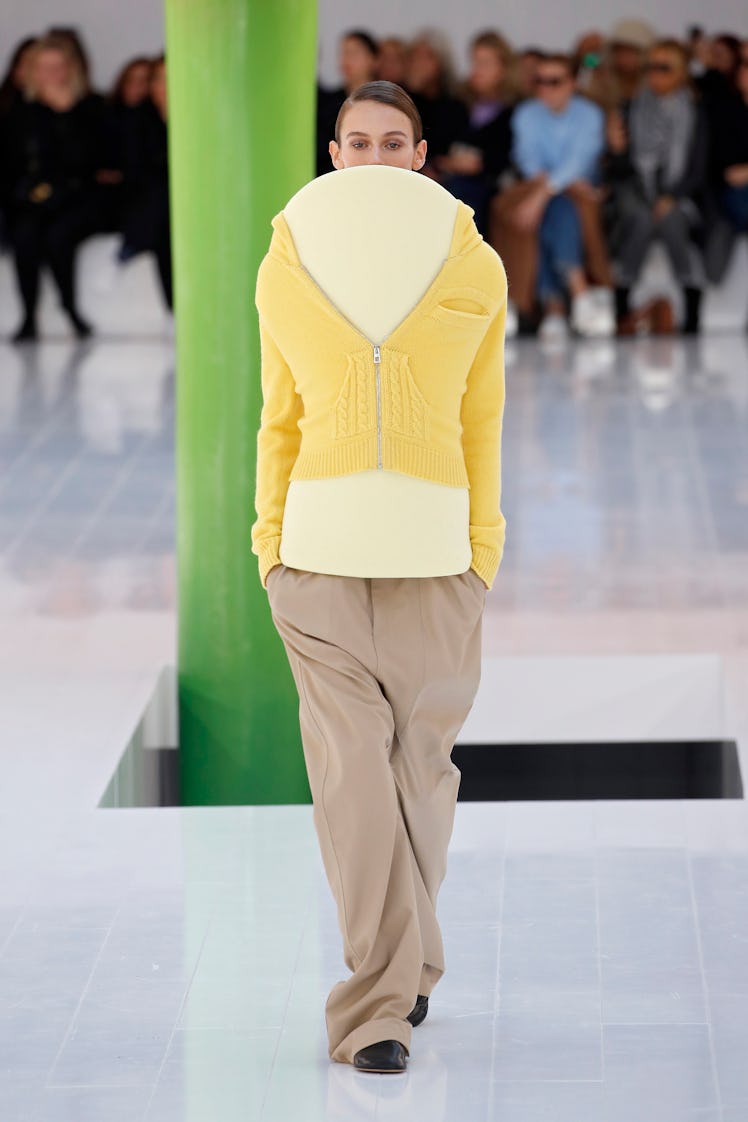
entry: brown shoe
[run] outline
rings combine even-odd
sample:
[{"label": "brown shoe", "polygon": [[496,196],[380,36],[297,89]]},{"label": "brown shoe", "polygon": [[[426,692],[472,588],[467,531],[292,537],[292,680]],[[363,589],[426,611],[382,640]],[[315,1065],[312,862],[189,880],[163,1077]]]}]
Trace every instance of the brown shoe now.
[{"label": "brown shoe", "polygon": [[650,331],[654,334],[660,335],[667,334],[673,334],[675,330],[675,319],[672,306],[669,300],[662,298],[656,298],[651,304],[649,314]]}]

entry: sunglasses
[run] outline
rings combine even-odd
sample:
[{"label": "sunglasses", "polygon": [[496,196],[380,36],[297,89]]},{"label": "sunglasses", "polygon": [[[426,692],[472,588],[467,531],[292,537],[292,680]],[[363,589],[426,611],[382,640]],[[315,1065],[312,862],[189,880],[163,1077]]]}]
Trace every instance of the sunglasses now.
[{"label": "sunglasses", "polygon": [[535,86],[540,87],[544,87],[557,88],[565,84],[569,79],[559,76],[555,76],[551,77],[535,77],[534,82]]},{"label": "sunglasses", "polygon": [[651,63],[646,63],[645,70],[649,73],[653,73],[668,74],[673,72],[674,68],[671,64],[662,62],[655,62]]}]

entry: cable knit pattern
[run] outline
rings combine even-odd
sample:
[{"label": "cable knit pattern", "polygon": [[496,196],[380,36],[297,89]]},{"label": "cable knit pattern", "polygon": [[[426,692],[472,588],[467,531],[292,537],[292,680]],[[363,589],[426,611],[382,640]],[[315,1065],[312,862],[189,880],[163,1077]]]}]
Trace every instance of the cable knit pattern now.
[{"label": "cable knit pattern", "polygon": [[349,355],[347,372],[340,392],[334,406],[334,433],[336,438],[341,439],[349,438],[367,432],[376,425],[374,375],[373,361],[369,360],[367,365],[367,355],[359,353]]},{"label": "cable knit pattern", "polygon": [[[413,378],[410,369],[407,355],[394,351],[388,351],[383,348],[380,373],[383,427],[401,435],[422,440],[427,440],[427,420],[428,406]],[[372,376],[375,378],[375,367],[371,362]]]}]

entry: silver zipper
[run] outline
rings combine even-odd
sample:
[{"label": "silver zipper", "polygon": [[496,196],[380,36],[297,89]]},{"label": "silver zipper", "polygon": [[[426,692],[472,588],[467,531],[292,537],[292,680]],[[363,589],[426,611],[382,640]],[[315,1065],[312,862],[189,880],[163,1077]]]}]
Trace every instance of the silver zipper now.
[{"label": "silver zipper", "polygon": [[382,442],[381,419],[381,401],[380,374],[381,354],[379,345],[374,345],[373,350],[376,379],[377,422],[378,469],[382,469]]}]

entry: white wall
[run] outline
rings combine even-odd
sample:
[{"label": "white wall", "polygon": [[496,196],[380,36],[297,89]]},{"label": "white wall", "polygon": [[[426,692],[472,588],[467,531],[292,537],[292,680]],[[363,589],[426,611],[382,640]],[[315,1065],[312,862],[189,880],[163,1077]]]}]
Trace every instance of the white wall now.
[{"label": "white wall", "polygon": [[[607,31],[616,20],[625,16],[645,16],[650,9],[640,0],[632,5],[621,0],[528,0],[523,4],[498,3],[494,0],[410,0],[405,4],[400,0],[319,0],[320,24],[320,71],[324,84],[336,84],[336,42],[341,31],[359,25],[378,35],[393,33],[408,36],[424,26],[438,26],[448,34],[455,47],[458,68],[464,67],[465,47],[472,34],[489,26],[501,29],[516,46],[531,44],[557,49],[567,48],[578,33],[591,27]],[[21,36],[44,30],[50,22],[76,25],[82,29],[91,54],[94,84],[107,87],[122,62],[138,52],[156,53],[164,47],[163,0],[65,0],[0,0],[0,67],[4,67],[13,46]],[[682,36],[692,23],[704,25],[708,31],[732,30],[748,38],[748,4],[743,0],[713,0],[706,11],[702,0],[669,0],[658,5],[654,22],[660,31]],[[266,3],[273,0],[245,0]]]}]

